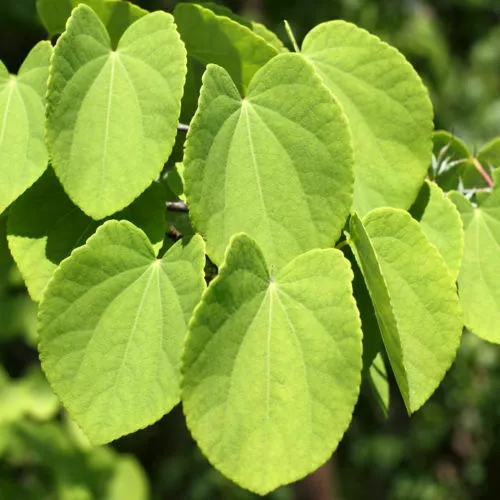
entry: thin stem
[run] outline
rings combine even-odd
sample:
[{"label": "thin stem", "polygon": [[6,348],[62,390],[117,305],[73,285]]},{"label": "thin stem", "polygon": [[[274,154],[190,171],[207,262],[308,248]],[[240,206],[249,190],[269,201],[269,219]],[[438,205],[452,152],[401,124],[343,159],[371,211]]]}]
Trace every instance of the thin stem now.
[{"label": "thin stem", "polygon": [[490,176],[488,174],[482,166],[480,162],[475,157],[471,157],[472,162],[478,171],[482,176],[485,180],[488,185],[488,186],[493,187],[494,183]]},{"label": "thin stem", "polygon": [[461,189],[460,192],[464,195],[472,196],[473,195],[479,192],[491,193],[492,192],[492,188],[490,187],[486,187],[484,188],[477,188],[465,189]]},{"label": "thin stem", "polygon": [[188,208],[185,202],[181,201],[167,201],[166,204],[167,210],[174,212],[188,212]]},{"label": "thin stem", "polygon": [[180,123],[179,123],[177,127],[178,130],[181,131],[186,131],[186,133],[189,129],[189,125],[184,124]]},{"label": "thin stem", "polygon": [[285,25],[285,28],[289,38],[295,51],[296,52],[300,52],[300,49],[296,41],[295,37],[291,28],[287,20],[284,21]]},{"label": "thin stem", "polygon": [[351,244],[353,241],[353,240],[349,238],[349,239],[344,240],[336,245],[335,248],[339,250],[340,250],[346,246]]}]

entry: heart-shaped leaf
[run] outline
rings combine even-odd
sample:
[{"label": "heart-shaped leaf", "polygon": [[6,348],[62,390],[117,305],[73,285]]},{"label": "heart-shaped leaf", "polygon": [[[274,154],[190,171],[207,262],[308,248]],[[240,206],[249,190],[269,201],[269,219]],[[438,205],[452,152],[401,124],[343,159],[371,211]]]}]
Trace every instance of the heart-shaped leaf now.
[{"label": "heart-shaped leaf", "polygon": [[352,133],[355,152],[355,166],[354,207],[362,215],[377,207],[390,206],[406,209],[410,207],[420,188],[431,160],[432,146],[433,115],[432,106],[426,90],[416,72],[399,52],[376,37],[352,24],[341,21],[333,21],[318,25],[306,37],[303,43],[302,52],[312,63],[325,84],[340,103],[348,118]]},{"label": "heart-shaped leaf", "polygon": [[52,47],[49,42],[40,42],[30,52],[20,69],[17,77],[10,75],[4,65],[0,61],[0,214],[42,175],[47,166],[48,158],[44,136],[45,110],[45,97]]},{"label": "heart-shaped leaf", "polygon": [[47,98],[47,140],[54,170],[72,201],[93,219],[101,219],[127,206],[150,185],[159,173],[170,154],[175,139],[186,70],[186,54],[170,14],[156,12],[143,17],[130,26],[119,41],[117,50],[112,50],[109,36],[104,25],[92,9],[82,4],[74,10],[65,32],[58,40],[52,61]]},{"label": "heart-shaped leaf", "polygon": [[352,273],[348,261],[335,249],[313,250],[298,257],[275,275],[269,267],[255,241],[243,234],[233,238],[217,278],[212,281],[192,319],[183,357],[182,400],[188,426],[201,449],[213,465],[238,484],[262,495],[279,486],[296,480],[315,470],[329,458],[349,423],[359,390],[361,366],[361,334],[359,317],[352,294]]},{"label": "heart-shaped leaf", "polygon": [[202,238],[196,235],[189,242],[179,241],[160,259],[156,259],[154,249],[144,233],[127,221],[108,221],[102,225],[83,247],[77,249],[60,265],[46,289],[40,304],[38,323],[40,356],[43,368],[52,387],[74,419],[94,444],[102,444],[151,424],[173,408],[179,402],[179,362],[189,319],[205,287],[203,275],[204,253]]},{"label": "heart-shaped leaf", "polygon": [[[71,254],[72,250],[82,245],[101,223],[90,218],[71,202],[59,183],[52,170],[50,168],[22,197],[15,202],[9,212],[8,225],[8,235],[9,247],[23,277],[31,297],[35,302],[40,300],[44,289],[59,263]],[[128,207],[113,216],[114,219],[127,219],[143,230],[154,245],[155,251],[161,248],[165,234],[165,203],[162,188],[157,184],[153,184]]]},{"label": "heart-shaped leaf", "polygon": [[465,324],[473,333],[490,342],[500,343],[500,287],[498,281],[500,274],[500,190],[497,186],[490,195],[479,207],[474,207],[462,194],[455,192],[449,194],[450,200],[454,202],[460,212],[464,228],[464,253],[458,281],[459,294],[464,311],[464,318]]},{"label": "heart-shaped leaf", "polygon": [[221,263],[231,236],[239,232],[245,232],[257,241],[270,265],[279,268],[298,255],[309,249],[332,246],[338,238],[346,220],[352,200],[353,176],[352,170],[353,156],[348,125],[340,108],[316,75],[313,67],[300,55],[287,53],[278,55],[264,66],[253,78],[246,98],[241,98],[234,83],[224,69],[210,64],[205,74],[198,110],[189,129],[184,159],[185,192],[194,226],[206,237],[208,256],[217,264]]}]

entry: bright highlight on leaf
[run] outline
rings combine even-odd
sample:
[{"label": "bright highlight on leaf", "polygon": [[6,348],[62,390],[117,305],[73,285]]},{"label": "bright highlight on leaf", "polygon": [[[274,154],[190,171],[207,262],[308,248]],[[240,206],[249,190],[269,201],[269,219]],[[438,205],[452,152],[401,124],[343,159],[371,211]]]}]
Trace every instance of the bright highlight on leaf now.
[{"label": "bright highlight on leaf", "polygon": [[448,266],[451,275],[456,282],[461,264],[463,249],[463,230],[459,212],[454,205],[444,194],[437,184],[426,181],[410,211],[416,220],[418,220],[424,232],[429,240],[439,251]]},{"label": "bright highlight on leaf", "polygon": [[[21,198],[14,203],[9,213],[8,224],[8,235],[9,247],[23,277],[31,297],[35,302],[40,300],[44,289],[60,262],[71,254],[72,250],[82,245],[101,223],[90,218],[71,202],[59,183],[52,170],[50,168]],[[153,184],[127,208],[114,215],[114,219],[127,219],[144,231],[157,251],[161,248],[165,234],[165,203],[163,193],[159,185]]]},{"label": "bright highlight on leaf", "polygon": [[279,486],[296,480],[315,470],[329,458],[348,425],[359,390],[361,366],[361,336],[359,316],[352,295],[350,266],[337,249],[313,250],[298,257],[276,275],[272,273],[255,241],[243,234],[233,238],[218,276],[209,286],[191,321],[183,359],[182,400],[188,426],[201,449],[213,465],[238,484],[262,495]]},{"label": "bright highlight on leaf", "polygon": [[204,252],[202,239],[196,235],[188,242],[181,241],[175,244],[162,259],[155,259],[155,251],[144,233],[127,221],[108,221],[80,248],[61,264],[45,291],[39,312],[39,350],[43,368],[52,387],[74,419],[94,444],[102,444],[151,424],[173,408],[179,401],[179,363],[188,321],[205,287],[203,276]]},{"label": "bright highlight on leaf", "polygon": [[128,205],[151,184],[163,167],[171,152],[175,137],[186,70],[186,56],[184,47],[175,28],[172,16],[163,12],[152,13],[139,19],[126,30],[115,51],[111,47],[109,35],[98,16],[86,5],[80,5],[73,12],[65,32],[57,42],[52,60],[47,99],[47,140],[54,169],[64,188],[74,203],[93,219],[101,219],[114,213]]},{"label": "bright highlight on leaf", "polygon": [[418,193],[431,159],[432,144],[433,116],[432,106],[426,90],[416,72],[398,51],[357,26],[343,21],[334,21],[317,25],[306,37],[303,43],[302,52],[314,65],[325,84],[339,102],[348,118],[352,133],[355,152],[355,165],[354,208],[362,215],[377,207],[386,206],[408,209]]},{"label": "bright highlight on leaf", "polygon": [[450,200],[454,202],[460,212],[464,227],[464,253],[458,281],[459,296],[464,310],[464,320],[466,327],[483,339],[496,343],[500,343],[500,287],[497,280],[500,275],[500,189],[497,186],[489,196],[479,207],[475,207],[462,195],[456,192],[449,195]]},{"label": "bright highlight on leaf", "polygon": [[40,42],[30,52],[20,69],[17,77],[10,75],[4,65],[0,61],[0,214],[42,175],[47,166],[48,158],[44,136],[45,106],[45,98],[50,59],[52,52],[52,48],[49,42]]},{"label": "bright highlight on leaf", "polygon": [[419,224],[407,213],[399,209],[381,208],[371,212],[361,221],[356,214],[351,216],[350,229],[354,253],[362,271],[372,300],[387,354],[409,414],[418,410],[431,395],[440,383],[455,357],[462,331],[462,314],[454,282],[443,259],[434,245],[429,242]]},{"label": "bright highlight on leaf", "polygon": [[222,262],[225,250],[232,235],[243,231],[258,242],[269,264],[278,269],[298,255],[312,248],[333,246],[343,228],[352,200],[353,175],[352,170],[353,156],[348,125],[340,108],[316,75],[312,66],[300,55],[287,53],[277,56],[266,64],[255,76],[249,88],[247,97],[243,100],[226,71],[210,64],[204,76],[199,108],[190,126],[184,158],[185,191],[194,225],[206,238],[208,255],[217,265]]}]

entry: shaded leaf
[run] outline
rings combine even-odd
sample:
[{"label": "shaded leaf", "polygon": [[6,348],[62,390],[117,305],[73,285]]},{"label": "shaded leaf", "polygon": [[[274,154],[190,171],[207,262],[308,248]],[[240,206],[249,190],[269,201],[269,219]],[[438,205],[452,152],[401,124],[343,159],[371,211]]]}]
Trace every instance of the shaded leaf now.
[{"label": "shaded leaf", "polygon": [[[8,226],[8,241],[13,256],[20,270],[32,299],[36,301],[40,300],[44,289],[60,262],[67,257],[76,248],[82,245],[101,223],[90,218],[71,202],[59,183],[52,170],[50,168],[40,180],[15,203],[9,213]],[[161,248],[165,234],[165,204],[162,188],[157,184],[153,184],[128,207],[113,216],[113,218],[129,220],[145,232],[157,251]]]},{"label": "shaded leaf", "polygon": [[205,65],[213,63],[223,67],[230,75],[239,91],[245,94],[249,84],[254,74],[271,59],[278,54],[278,50],[263,38],[255,33],[248,27],[228,17],[227,9],[223,8],[224,15],[219,15],[212,10],[200,5],[185,3],[179,3],[174,10],[175,21],[182,39],[186,45],[188,55]]},{"label": "shaded leaf", "polygon": [[372,389],[375,399],[382,414],[387,419],[390,400],[390,389],[387,372],[384,360],[380,352],[378,353],[370,366],[368,373],[368,379],[371,390]]},{"label": "shaded leaf", "polygon": [[500,167],[500,138],[496,138],[481,148],[477,155],[477,158],[482,165],[491,169]]},{"label": "shaded leaf", "polygon": [[106,27],[111,39],[113,46],[117,45],[119,39],[130,25],[137,20],[147,14],[147,11],[127,1],[115,0],[37,0],[37,12],[50,37],[60,34],[65,30],[67,21],[71,14],[72,10],[80,4],[86,4],[94,10]]},{"label": "shaded leaf", "polygon": [[419,224],[405,211],[382,207],[371,212],[361,221],[356,214],[350,217],[350,230],[354,253],[362,271],[373,303],[385,348],[408,412],[412,413],[422,406],[438,386],[454,359],[460,340],[462,329],[462,315],[453,280],[443,259],[434,245],[429,242]]},{"label": "shaded leaf", "polygon": [[413,217],[420,222],[421,227],[429,240],[438,250],[448,266],[451,275],[456,282],[459,273],[463,251],[463,231],[460,216],[455,206],[444,194],[436,184],[426,181],[422,187],[417,198],[410,211]]},{"label": "shaded leaf", "polygon": [[465,164],[471,155],[466,145],[461,139],[446,131],[442,130],[433,132],[433,168],[429,175],[443,190],[447,191],[458,188],[460,184],[460,177]]}]

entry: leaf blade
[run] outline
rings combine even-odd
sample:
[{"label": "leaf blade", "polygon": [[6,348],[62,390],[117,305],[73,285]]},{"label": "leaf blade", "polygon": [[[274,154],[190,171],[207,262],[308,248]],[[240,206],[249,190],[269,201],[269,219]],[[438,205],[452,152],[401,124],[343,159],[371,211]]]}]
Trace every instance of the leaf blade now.
[{"label": "leaf blade", "polygon": [[331,21],[317,26],[306,36],[301,51],[314,65],[325,84],[339,101],[349,119],[356,153],[355,170],[354,208],[362,215],[379,206],[390,206],[407,209],[416,197],[430,162],[432,149],[431,135],[433,130],[432,107],[426,90],[417,74],[400,53],[374,36],[352,24],[341,21]]},{"label": "leaf blade", "polygon": [[[256,239],[270,262],[278,268],[297,255],[312,248],[332,246],[340,234],[352,200],[352,155],[349,130],[342,111],[316,76],[313,69],[299,54],[279,54],[258,72],[250,85],[247,98],[241,99],[233,82],[222,68],[211,66],[206,71],[198,110],[188,132],[184,161],[185,191],[193,223],[206,238],[208,255],[217,265],[221,262],[230,237],[239,232],[244,232]],[[290,108],[290,99],[297,104]]]},{"label": "leaf blade", "polygon": [[17,77],[10,76],[4,66],[0,63],[0,176],[3,180],[0,184],[0,214],[42,175],[47,166],[48,156],[44,138],[45,104],[45,92],[49,70],[49,62],[52,52],[52,48],[49,42],[40,42],[32,50],[21,67]]},{"label": "leaf blade", "polygon": [[352,273],[347,262],[337,250],[313,250],[299,257],[275,276],[270,273],[263,255],[254,241],[243,234],[233,238],[219,275],[209,286],[191,322],[183,359],[182,400],[188,426],[202,450],[214,466],[242,486],[263,495],[280,485],[296,480],[314,470],[329,457],[347,426],[358,394],[361,368],[361,337],[359,316],[352,298]]},{"label": "leaf blade", "polygon": [[61,264],[48,286],[40,305],[38,321],[39,331],[39,350],[43,368],[52,387],[75,420],[94,444],[101,444],[151,424],[179,402],[179,361],[188,319],[204,288],[203,271],[204,260],[202,239],[197,235],[186,245],[180,242],[173,246],[161,260],[155,259],[154,250],[144,233],[127,221],[108,221],[80,248]]},{"label": "leaf blade", "polygon": [[409,214],[401,210],[387,208],[373,210],[362,221],[355,215],[351,217],[350,230],[353,237],[355,255],[362,270],[372,299],[385,347],[399,387],[409,413],[416,411],[436,389],[455,357],[462,331],[462,314],[453,280],[444,261],[434,246],[430,244],[419,225]]},{"label": "leaf blade", "polygon": [[[95,219],[101,219],[129,205],[157,176],[171,152],[174,143],[186,70],[185,52],[170,15],[162,12],[148,14],[131,25],[120,40],[116,52],[111,49],[109,37],[102,22],[90,8],[82,4],[74,10],[65,33],[59,39],[55,49],[49,82],[47,113],[47,141],[54,169],[70,198],[88,215]],[[73,66],[66,64],[66,59],[72,62]]]}]

